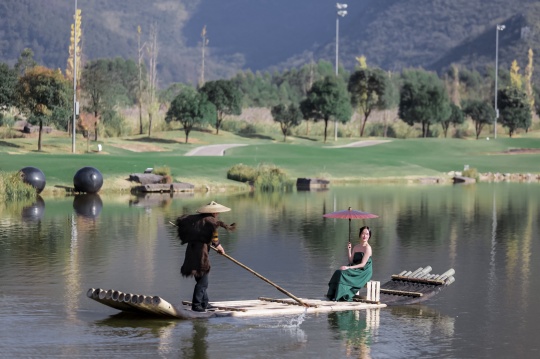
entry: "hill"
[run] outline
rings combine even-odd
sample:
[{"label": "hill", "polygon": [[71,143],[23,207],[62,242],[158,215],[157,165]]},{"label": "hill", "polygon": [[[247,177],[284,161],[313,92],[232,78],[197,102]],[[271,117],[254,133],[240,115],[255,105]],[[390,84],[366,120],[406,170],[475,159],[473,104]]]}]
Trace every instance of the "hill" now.
[{"label": "hill", "polygon": [[[190,0],[174,1],[166,0],[117,2],[112,0],[78,1],[79,7],[82,11],[84,59],[89,60],[98,58],[119,56],[136,60],[138,55],[137,26],[142,27],[142,41],[147,40],[151,23],[157,24],[159,45],[158,66],[159,76],[162,86],[172,82],[197,82],[201,66],[201,29],[206,26],[209,43],[206,49],[205,66],[206,79],[230,77],[240,70],[269,70],[287,68],[313,60],[325,59],[334,62],[335,56],[336,15],[335,2],[304,0],[239,0],[226,2],[215,0]],[[396,71],[409,67],[420,67],[442,71],[452,62],[482,69],[487,65],[493,66],[495,51],[495,25],[504,23],[507,27],[500,35],[499,54],[501,67],[507,67],[516,58],[524,68],[528,47],[539,52],[538,27],[539,3],[532,0],[456,0],[452,1],[436,0],[364,0],[360,2],[349,2],[348,15],[340,19],[340,37],[339,60],[349,70],[353,70],[357,56],[366,55],[369,64]],[[64,69],[66,65],[70,26],[73,21],[74,3],[61,0],[2,0],[0,8],[0,61],[14,64],[22,50],[27,47],[33,50],[37,61],[49,67]]]}]

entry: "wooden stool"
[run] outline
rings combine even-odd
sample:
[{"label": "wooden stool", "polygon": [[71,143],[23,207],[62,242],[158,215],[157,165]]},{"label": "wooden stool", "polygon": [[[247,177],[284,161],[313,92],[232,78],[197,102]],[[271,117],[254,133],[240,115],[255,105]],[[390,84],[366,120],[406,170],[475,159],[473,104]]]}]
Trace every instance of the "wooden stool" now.
[{"label": "wooden stool", "polygon": [[378,302],[380,301],[380,282],[378,281],[369,281],[366,286],[367,290],[367,298],[365,298],[369,301]]}]

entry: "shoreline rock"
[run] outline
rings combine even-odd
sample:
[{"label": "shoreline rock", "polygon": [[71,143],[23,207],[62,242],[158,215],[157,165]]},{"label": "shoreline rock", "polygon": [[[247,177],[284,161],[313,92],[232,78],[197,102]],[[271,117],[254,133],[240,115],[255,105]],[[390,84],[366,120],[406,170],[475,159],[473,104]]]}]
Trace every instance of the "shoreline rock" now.
[{"label": "shoreline rock", "polygon": [[[488,172],[486,173],[479,173],[476,179],[477,182],[485,182],[492,183],[504,182],[527,183],[531,183],[540,182],[540,173],[494,173]],[[458,171],[452,171],[447,174],[452,177],[457,177],[462,176],[462,172]]]}]

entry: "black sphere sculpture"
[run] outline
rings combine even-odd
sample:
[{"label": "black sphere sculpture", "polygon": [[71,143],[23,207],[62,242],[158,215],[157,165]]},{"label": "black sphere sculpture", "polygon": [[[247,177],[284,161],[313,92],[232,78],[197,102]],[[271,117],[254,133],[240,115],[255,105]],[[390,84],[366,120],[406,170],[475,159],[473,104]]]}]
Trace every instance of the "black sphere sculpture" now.
[{"label": "black sphere sculpture", "polygon": [[103,184],[103,178],[101,173],[96,169],[92,167],[84,167],[76,172],[73,180],[75,192],[93,193],[97,193],[101,188]]},{"label": "black sphere sculpture", "polygon": [[80,216],[91,219],[96,219],[102,211],[103,204],[99,194],[84,194],[82,195],[75,195],[73,203],[73,207],[77,215]]},{"label": "black sphere sculpture", "polygon": [[35,167],[23,167],[20,171],[23,182],[28,184],[35,188],[38,194],[42,192],[46,185],[45,174],[39,169]]}]

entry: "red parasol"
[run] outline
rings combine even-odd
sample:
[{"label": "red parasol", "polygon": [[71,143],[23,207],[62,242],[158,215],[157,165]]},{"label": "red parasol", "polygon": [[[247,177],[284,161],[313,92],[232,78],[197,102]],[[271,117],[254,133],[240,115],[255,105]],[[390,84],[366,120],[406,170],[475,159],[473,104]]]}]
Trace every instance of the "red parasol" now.
[{"label": "red parasol", "polygon": [[378,216],[374,214],[366,212],[355,210],[353,210],[350,206],[347,210],[343,210],[325,214],[324,213],[323,217],[330,218],[349,219],[349,241],[350,243],[351,231],[351,219],[363,219],[378,218]]}]

